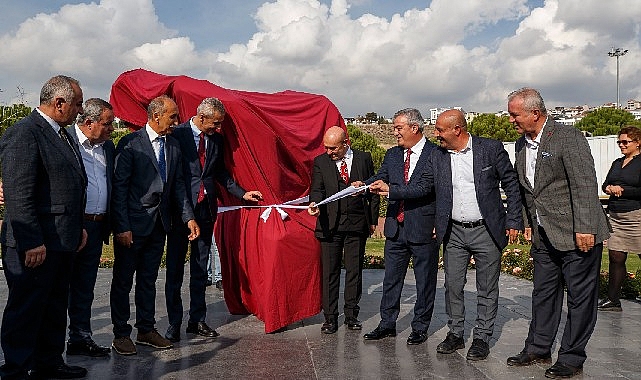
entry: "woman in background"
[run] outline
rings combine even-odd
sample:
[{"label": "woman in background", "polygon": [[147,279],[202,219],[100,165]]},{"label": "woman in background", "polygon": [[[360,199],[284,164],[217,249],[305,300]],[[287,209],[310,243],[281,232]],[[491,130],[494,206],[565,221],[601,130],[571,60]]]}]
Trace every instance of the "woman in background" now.
[{"label": "woman in background", "polygon": [[624,156],[614,161],[602,186],[603,191],[610,196],[608,206],[609,214],[613,232],[608,242],[609,258],[609,278],[607,298],[599,302],[598,309],[602,311],[621,311],[620,294],[623,281],[626,275],[626,259],[629,252],[637,253],[641,258],[641,160],[640,153],[641,129],[633,126],[626,126],[619,131],[617,144]]}]

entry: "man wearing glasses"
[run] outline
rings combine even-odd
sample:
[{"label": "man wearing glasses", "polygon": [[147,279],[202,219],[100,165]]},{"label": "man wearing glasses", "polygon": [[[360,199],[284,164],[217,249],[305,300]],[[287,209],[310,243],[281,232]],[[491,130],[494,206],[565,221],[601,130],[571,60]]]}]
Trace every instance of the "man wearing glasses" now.
[{"label": "man wearing glasses", "polygon": [[[200,236],[191,242],[190,265],[190,307],[187,333],[213,338],[220,335],[205,323],[206,309],[205,294],[209,253],[211,248],[213,228],[217,212],[215,180],[236,197],[249,201],[262,201],[262,194],[258,191],[246,191],[235,182],[225,168],[223,153],[223,136],[215,132],[221,128],[226,112],[222,102],[216,98],[205,98],[197,108],[197,114],[188,121],[176,127],[172,134],[179,142],[183,160],[183,176],[188,196],[201,232]],[[174,227],[168,234],[166,264],[167,268],[165,290],[169,324],[165,337],[173,342],[179,341],[183,310],[181,294],[189,231],[180,220],[180,214],[172,216],[177,223],[172,223]]]}]

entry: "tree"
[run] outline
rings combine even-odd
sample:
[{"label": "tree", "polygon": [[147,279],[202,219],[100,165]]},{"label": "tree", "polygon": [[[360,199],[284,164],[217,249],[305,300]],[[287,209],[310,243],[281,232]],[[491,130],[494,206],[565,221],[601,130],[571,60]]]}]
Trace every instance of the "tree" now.
[{"label": "tree", "polygon": [[352,125],[347,125],[348,134],[352,147],[361,151],[369,152],[372,156],[375,170],[376,171],[380,168],[386,151],[379,144],[378,140],[372,136],[363,132],[358,128]]},{"label": "tree", "polygon": [[367,114],[366,112],[365,119],[369,122],[375,122],[378,120],[378,116],[376,112],[368,112]]},{"label": "tree", "polygon": [[0,137],[8,127],[14,124],[14,123],[27,116],[31,113],[32,109],[23,104],[14,104],[10,106],[0,106]]},{"label": "tree", "polygon": [[520,136],[513,125],[509,121],[509,116],[497,116],[494,114],[480,114],[473,119],[468,128],[470,133],[478,136],[490,138],[505,142],[516,141]]},{"label": "tree", "polygon": [[630,125],[641,127],[641,121],[635,119],[631,113],[625,110],[610,108],[599,108],[599,109],[589,112],[585,117],[575,124],[578,129],[589,132],[594,136],[616,135],[623,126]]}]

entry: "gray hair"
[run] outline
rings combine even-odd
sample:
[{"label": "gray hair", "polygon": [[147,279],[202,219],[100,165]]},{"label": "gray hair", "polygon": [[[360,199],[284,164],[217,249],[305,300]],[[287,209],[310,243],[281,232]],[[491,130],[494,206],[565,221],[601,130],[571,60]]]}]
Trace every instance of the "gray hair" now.
[{"label": "gray hair", "polygon": [[40,93],[40,104],[45,105],[54,101],[56,97],[62,97],[67,102],[72,102],[75,94],[74,92],[73,85],[80,87],[79,81],[70,77],[62,75],[51,77],[43,86]]},{"label": "gray hair", "polygon": [[508,95],[508,103],[514,99],[519,97],[523,99],[523,107],[526,111],[539,110],[542,115],[547,115],[547,111],[541,94],[537,90],[532,88],[525,87],[514,91]]},{"label": "gray hair", "polygon": [[91,98],[86,100],[83,107],[83,113],[79,114],[76,121],[77,124],[84,124],[85,121],[89,120],[93,122],[97,122],[100,120],[101,116],[105,109],[113,110],[112,105],[106,101],[102,99],[96,98]]},{"label": "gray hair", "polygon": [[225,108],[223,104],[220,100],[216,98],[211,97],[209,98],[205,98],[200,104],[197,109],[197,114],[202,114],[202,115],[211,117],[215,112],[219,112],[224,117],[226,113]]},{"label": "gray hair", "polygon": [[418,130],[422,133],[424,129],[424,120],[421,114],[417,109],[411,108],[408,108],[397,111],[393,116],[393,120],[400,116],[405,116],[407,120],[408,125],[414,124],[418,126]]},{"label": "gray hair", "polygon": [[160,95],[152,100],[148,106],[147,111],[148,119],[152,119],[154,113],[161,114],[165,112],[165,104],[167,100],[173,101],[173,99],[166,95]]}]

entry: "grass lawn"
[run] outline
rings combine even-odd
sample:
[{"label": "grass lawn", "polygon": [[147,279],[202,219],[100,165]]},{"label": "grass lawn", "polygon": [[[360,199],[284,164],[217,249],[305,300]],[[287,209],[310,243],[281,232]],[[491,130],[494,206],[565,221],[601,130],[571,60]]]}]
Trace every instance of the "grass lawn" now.
[{"label": "grass lawn", "polygon": [[[385,239],[381,238],[371,238],[367,240],[366,249],[366,254],[374,256],[384,256],[384,249]],[[641,269],[641,259],[635,254],[629,254],[626,263],[627,271],[635,273],[639,269]],[[608,271],[608,252],[605,248],[602,257],[601,269]],[[511,245],[507,248],[518,248],[525,251],[529,251],[530,245]]]}]

